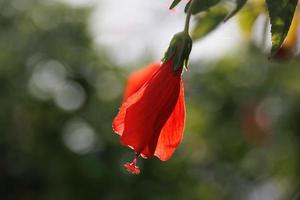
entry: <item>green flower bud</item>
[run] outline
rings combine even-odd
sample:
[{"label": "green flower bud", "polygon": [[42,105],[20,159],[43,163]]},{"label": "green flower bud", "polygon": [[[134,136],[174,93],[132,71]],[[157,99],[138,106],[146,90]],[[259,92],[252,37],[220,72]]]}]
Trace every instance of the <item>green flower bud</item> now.
[{"label": "green flower bud", "polygon": [[188,33],[182,32],[176,33],[173,37],[167,50],[165,53],[164,57],[161,61],[165,62],[170,59],[174,60],[173,61],[173,68],[174,72],[175,72],[183,67],[187,68],[189,57],[192,47],[192,40]]}]

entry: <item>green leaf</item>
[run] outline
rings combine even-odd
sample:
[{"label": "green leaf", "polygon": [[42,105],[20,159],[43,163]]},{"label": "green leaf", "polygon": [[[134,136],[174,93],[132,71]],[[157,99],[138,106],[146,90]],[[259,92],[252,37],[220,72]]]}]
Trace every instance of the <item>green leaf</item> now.
[{"label": "green leaf", "polygon": [[174,0],[170,7],[169,8],[170,10],[174,8],[179,4],[181,0]]},{"label": "green leaf", "polygon": [[[206,11],[217,4],[218,2],[219,4],[220,0],[194,0],[191,8],[191,13],[194,15],[200,13],[198,12]],[[186,13],[189,7],[190,3],[190,2],[186,5],[185,10]]]},{"label": "green leaf", "polygon": [[202,15],[197,18],[197,22],[191,34],[194,41],[195,40],[199,39],[205,36],[210,32],[214,30],[219,24],[223,22],[224,17],[226,16],[228,12],[226,8],[223,6],[219,6],[215,8],[213,8],[203,15]]},{"label": "green leaf", "polygon": [[240,8],[241,10],[245,4],[246,4],[247,0],[237,0],[235,1],[236,5],[235,9],[234,9],[228,14],[224,20],[225,21],[229,20],[229,19],[235,15],[239,10],[240,12]]},{"label": "green leaf", "polygon": [[268,7],[271,24],[272,43],[271,56],[275,55],[281,46],[289,30],[298,1],[299,0],[266,0],[267,6]]}]

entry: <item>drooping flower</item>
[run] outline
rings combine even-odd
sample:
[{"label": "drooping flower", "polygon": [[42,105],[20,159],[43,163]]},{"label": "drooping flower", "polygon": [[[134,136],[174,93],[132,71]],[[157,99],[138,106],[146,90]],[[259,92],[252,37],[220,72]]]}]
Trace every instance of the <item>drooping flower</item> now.
[{"label": "drooping flower", "polygon": [[164,161],[168,160],[182,140],[185,118],[184,95],[182,78],[181,78],[183,66],[187,64],[187,60],[191,49],[192,43],[190,37],[184,33],[177,33],[174,37],[171,42],[170,46],[166,53],[164,60],[161,64],[153,64],[142,70],[131,75],[128,81],[123,103],[117,115],[113,121],[113,129],[117,134],[121,136],[121,143],[133,149],[135,153],[134,160],[130,163],[126,163],[124,166],[128,171],[134,174],[139,174],[140,170],[136,164],[139,155],[145,158],[150,158],[155,156]]}]

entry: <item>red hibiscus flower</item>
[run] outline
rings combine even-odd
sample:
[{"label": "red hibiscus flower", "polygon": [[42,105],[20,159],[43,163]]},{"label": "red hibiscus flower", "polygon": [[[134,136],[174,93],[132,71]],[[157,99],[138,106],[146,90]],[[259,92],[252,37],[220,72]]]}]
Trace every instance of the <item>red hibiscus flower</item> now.
[{"label": "red hibiscus flower", "polygon": [[[179,46],[172,43],[166,54],[165,61],[161,64],[153,64],[137,72],[130,76],[124,97],[124,101],[117,115],[113,121],[113,129],[117,134],[121,136],[121,143],[131,148],[135,151],[135,159],[130,163],[126,163],[124,166],[128,171],[134,174],[139,174],[140,170],[136,164],[139,155],[145,158],[150,158],[155,156],[164,161],[168,160],[172,155],[182,139],[185,117],[184,99],[183,84],[181,76],[184,62],[186,63],[186,51],[179,50],[178,54],[177,50],[173,50]],[[175,36],[175,44],[180,43],[183,48],[187,45],[182,45],[182,40],[178,41]],[[189,49],[192,47],[189,44]]]}]

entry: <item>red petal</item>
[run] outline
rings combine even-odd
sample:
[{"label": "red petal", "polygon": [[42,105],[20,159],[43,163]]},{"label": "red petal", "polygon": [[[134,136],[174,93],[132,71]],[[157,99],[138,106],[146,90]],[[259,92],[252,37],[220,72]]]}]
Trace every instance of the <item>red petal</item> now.
[{"label": "red petal", "polygon": [[152,76],[159,68],[160,67],[160,63],[156,62],[158,63],[153,63],[131,74],[128,79],[124,95],[123,101],[127,99],[130,96],[141,88]]},{"label": "red petal", "polygon": [[138,101],[139,101],[143,94],[145,89],[145,87],[142,88],[128,98],[127,99],[122,105],[120,109],[119,108],[119,112],[117,115],[114,119],[112,125],[112,129],[113,127],[114,132],[121,136],[123,136],[122,135],[124,131],[124,123],[126,112],[128,107]]},{"label": "red petal", "polygon": [[156,156],[161,160],[165,161],[169,159],[172,155],[176,149],[177,147],[181,142],[183,136],[183,132],[185,120],[185,114],[184,97],[184,93],[183,84],[181,80],[180,93],[176,105],[173,111],[168,120],[161,131],[155,152],[155,156]]},{"label": "red petal", "polygon": [[[181,81],[181,77],[180,73],[175,74],[172,70],[172,61],[169,61],[162,65],[162,66],[142,88],[128,98],[121,108],[119,113],[114,120],[113,125],[114,130],[120,135],[122,135],[121,140],[122,144],[132,147],[137,153],[141,153],[147,157],[153,157],[155,152],[160,132],[173,111],[178,99],[180,90]],[[181,120],[180,118],[175,120]]]},{"label": "red petal", "polygon": [[[133,73],[129,76],[124,94],[123,101],[126,101],[128,97],[129,97],[140,89],[153,75],[160,67],[160,63],[156,62],[148,65],[145,67]],[[134,102],[138,101],[141,96],[143,92],[144,91],[140,91],[139,94],[137,94],[131,97],[131,99],[126,102],[124,102],[118,114],[115,118],[113,122],[113,128],[114,132],[121,136],[123,132],[124,128],[124,120],[126,112],[127,109],[130,104],[129,102],[133,103]]]}]

